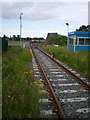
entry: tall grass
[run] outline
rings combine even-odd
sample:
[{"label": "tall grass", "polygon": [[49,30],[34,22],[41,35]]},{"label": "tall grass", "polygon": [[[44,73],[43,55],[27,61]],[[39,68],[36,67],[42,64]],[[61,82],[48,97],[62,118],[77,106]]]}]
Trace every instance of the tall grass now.
[{"label": "tall grass", "polygon": [[67,64],[83,74],[86,78],[90,79],[90,77],[88,69],[88,65],[89,61],[88,57],[89,53],[88,51],[75,51],[77,52],[68,51],[66,47],[60,47],[62,46],[57,47],[51,46],[53,45],[49,46],[42,45],[42,48],[47,52],[52,55],[54,55],[54,57],[60,60],[64,63]]},{"label": "tall grass", "polygon": [[30,67],[30,63],[32,59],[31,54],[29,50],[22,50],[21,48],[17,47],[9,47],[8,52],[4,53],[2,59],[3,60],[2,67],[2,83],[3,87],[2,92],[2,115],[3,119],[6,118],[10,119],[11,118],[38,118],[40,114],[39,111],[40,111],[39,104],[39,92],[38,88],[34,86],[33,77],[33,72],[31,68]]}]

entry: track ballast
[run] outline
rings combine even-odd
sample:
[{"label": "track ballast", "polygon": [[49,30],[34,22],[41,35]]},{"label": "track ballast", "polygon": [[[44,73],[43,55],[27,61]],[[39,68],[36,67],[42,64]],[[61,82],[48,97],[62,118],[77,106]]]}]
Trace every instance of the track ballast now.
[{"label": "track ballast", "polygon": [[[85,88],[84,87],[81,83],[77,82],[70,74],[66,74],[68,73],[61,67],[53,61],[41,51],[36,47],[32,45],[31,44],[32,52],[33,54],[37,64],[38,64],[38,68],[39,68],[44,79],[48,90],[52,99],[54,106],[57,110],[57,111],[59,118],[68,119],[76,119],[74,120],[82,119],[89,120],[90,118],[89,113],[90,115],[89,98],[89,87]],[[49,85],[50,83],[50,87]],[[53,95],[54,93],[54,97]],[[56,103],[55,101],[56,99]]]}]

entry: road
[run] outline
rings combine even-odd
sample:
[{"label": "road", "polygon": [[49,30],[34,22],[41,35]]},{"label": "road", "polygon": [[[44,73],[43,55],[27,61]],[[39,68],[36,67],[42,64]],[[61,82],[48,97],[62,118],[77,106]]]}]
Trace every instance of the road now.
[{"label": "road", "polygon": [[29,48],[29,42],[25,42],[19,43],[20,42],[16,42],[12,43],[8,43],[8,46],[22,46],[24,48]]}]

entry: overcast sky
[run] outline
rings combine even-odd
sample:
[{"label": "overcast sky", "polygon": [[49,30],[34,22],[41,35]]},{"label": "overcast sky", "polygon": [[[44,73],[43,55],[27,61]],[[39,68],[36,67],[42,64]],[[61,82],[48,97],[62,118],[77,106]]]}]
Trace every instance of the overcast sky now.
[{"label": "overcast sky", "polygon": [[20,34],[19,31],[19,19],[21,11],[23,13],[22,20],[22,26],[23,24],[22,31],[22,37],[46,37],[47,33],[53,32],[57,32],[58,34],[67,35],[67,27],[65,24],[67,21],[69,24],[69,31],[74,31],[80,27],[80,25],[87,25],[88,23],[88,1],[86,0],[81,0],[84,2],[76,2],[77,0],[74,2],[66,2],[62,0],[62,2],[58,2],[59,0],[56,0],[57,2],[24,2],[25,1],[25,0],[23,0],[23,2],[15,2],[16,1],[12,2],[9,0],[9,2],[7,2],[5,1],[4,3],[4,0],[1,5],[2,9],[2,11],[0,14],[0,26],[2,26],[2,28],[0,28],[0,35],[1,37],[4,33],[5,34],[8,36],[16,35]]}]

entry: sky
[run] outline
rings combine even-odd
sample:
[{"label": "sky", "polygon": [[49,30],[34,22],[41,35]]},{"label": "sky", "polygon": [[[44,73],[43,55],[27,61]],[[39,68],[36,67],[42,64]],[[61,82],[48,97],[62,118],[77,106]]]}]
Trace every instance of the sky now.
[{"label": "sky", "polygon": [[82,2],[78,0],[74,0],[70,1],[60,0],[40,0],[42,1],[36,0],[30,0],[32,1],[26,0],[14,0],[13,2],[10,0],[3,0],[2,2],[1,0],[0,13],[0,36],[3,36],[4,34],[8,36],[19,35],[20,33],[20,13],[23,13],[22,18],[22,37],[42,37],[46,38],[48,32],[49,33],[56,33],[63,35],[67,35],[67,28],[66,23],[69,23],[69,33],[70,31],[74,31],[77,29],[82,25],[88,25],[88,0],[82,0]]}]

